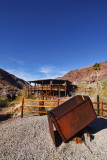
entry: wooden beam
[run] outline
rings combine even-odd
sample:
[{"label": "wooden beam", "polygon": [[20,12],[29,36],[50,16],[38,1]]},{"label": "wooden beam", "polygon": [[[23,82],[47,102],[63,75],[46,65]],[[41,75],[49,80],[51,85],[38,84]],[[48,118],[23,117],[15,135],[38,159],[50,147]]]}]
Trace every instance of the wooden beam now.
[{"label": "wooden beam", "polygon": [[23,118],[23,108],[24,102],[24,98],[22,98],[22,102],[21,109],[21,118]]},{"label": "wooden beam", "polygon": [[47,84],[46,91],[46,101],[47,99],[47,90],[48,86]]},{"label": "wooden beam", "polygon": [[[100,116],[100,111],[98,109],[97,115]],[[97,97],[97,102],[99,102],[99,96],[98,94]],[[97,109],[101,108],[100,107],[99,103],[97,105]]]},{"label": "wooden beam", "polygon": [[32,84],[31,86],[31,96],[32,94]]},{"label": "wooden beam", "polygon": [[60,83],[59,85],[59,99],[60,97]]},{"label": "wooden beam", "polygon": [[43,108],[45,107],[46,108],[55,108],[57,106],[48,106],[36,105],[24,105],[24,107],[35,107],[40,108],[38,107]]},{"label": "wooden beam", "polygon": [[39,86],[37,86],[37,97],[40,95],[38,94],[39,92]]},{"label": "wooden beam", "polygon": [[100,114],[102,118],[103,116],[103,101],[102,100],[100,101],[101,105],[101,114]]},{"label": "wooden beam", "polygon": [[36,82],[34,85],[34,94],[35,94]]},{"label": "wooden beam", "polygon": [[66,81],[65,83],[65,98],[66,96]]},{"label": "wooden beam", "polygon": [[59,105],[59,97],[57,100],[57,108]]},{"label": "wooden beam", "polygon": [[[24,101],[28,101],[26,100],[31,101],[37,101],[38,103],[38,101],[51,102],[56,102],[56,100],[43,100],[31,99],[24,99]],[[61,102],[62,102],[62,101],[61,100]],[[64,100],[64,102],[65,102],[65,101]]]},{"label": "wooden beam", "polygon": [[38,113],[40,114],[47,113],[46,111],[36,111],[30,110],[32,111],[28,110],[22,110],[25,112]]},{"label": "wooden beam", "polygon": [[[40,106],[44,106],[44,98],[43,92],[41,92],[40,99],[43,100],[43,101],[39,101],[39,107],[40,105],[39,110],[40,111],[45,111],[45,108]],[[41,113],[40,115],[42,115]]]},{"label": "wooden beam", "polygon": [[52,81],[50,81],[50,101],[51,99],[51,95],[52,85]]}]

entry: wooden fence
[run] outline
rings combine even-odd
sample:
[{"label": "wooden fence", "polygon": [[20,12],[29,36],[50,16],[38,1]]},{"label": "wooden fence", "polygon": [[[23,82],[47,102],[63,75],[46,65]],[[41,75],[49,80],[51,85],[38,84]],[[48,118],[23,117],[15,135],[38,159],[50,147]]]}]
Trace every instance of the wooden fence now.
[{"label": "wooden fence", "polygon": [[[58,106],[60,105],[58,104],[65,102],[65,100],[55,99],[57,100],[41,100],[27,99],[22,98],[21,113],[21,118],[23,118],[23,114],[24,112],[39,113],[46,113],[48,112],[41,110],[43,111],[37,110],[38,111],[34,110],[25,110],[24,107],[30,107],[45,108],[54,108]],[[25,105],[24,101],[25,103],[25,99],[26,100],[33,102],[33,101],[38,102],[50,102],[51,103],[52,102],[56,102],[56,105],[52,106],[51,105],[47,106],[49,105],[44,105],[45,104],[43,103],[43,105],[29,105],[30,104]],[[107,109],[106,111],[103,107],[103,105],[107,105],[107,103],[105,103],[101,100],[100,102],[91,102],[94,104],[100,104],[100,109],[96,109],[94,108],[95,111],[100,111],[100,116],[104,117],[103,116],[103,113],[104,111],[107,112]]]}]

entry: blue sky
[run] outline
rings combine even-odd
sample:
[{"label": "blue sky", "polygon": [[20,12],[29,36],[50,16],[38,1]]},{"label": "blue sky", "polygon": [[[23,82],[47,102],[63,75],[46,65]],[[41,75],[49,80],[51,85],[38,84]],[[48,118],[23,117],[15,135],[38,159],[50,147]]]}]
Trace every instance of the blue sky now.
[{"label": "blue sky", "polygon": [[63,75],[69,71],[81,68],[96,63],[103,62],[107,60],[107,0],[1,0],[0,3],[0,68],[1,68],[17,76],[26,80],[32,80],[48,78],[55,78]]}]

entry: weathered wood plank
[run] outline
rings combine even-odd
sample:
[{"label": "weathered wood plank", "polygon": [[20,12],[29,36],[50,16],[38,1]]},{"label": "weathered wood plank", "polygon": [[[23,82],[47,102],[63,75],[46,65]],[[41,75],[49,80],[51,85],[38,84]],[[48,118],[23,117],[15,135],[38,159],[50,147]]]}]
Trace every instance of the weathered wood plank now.
[{"label": "weathered wood plank", "polygon": [[24,107],[39,107],[37,108],[41,107],[50,108],[55,108],[57,106],[48,106],[36,105],[24,105]]},{"label": "weathered wood plank", "polygon": [[35,111],[31,110],[33,111],[27,110],[22,110],[25,112],[29,112],[34,113],[32,112],[37,113],[48,113],[45,111]]}]

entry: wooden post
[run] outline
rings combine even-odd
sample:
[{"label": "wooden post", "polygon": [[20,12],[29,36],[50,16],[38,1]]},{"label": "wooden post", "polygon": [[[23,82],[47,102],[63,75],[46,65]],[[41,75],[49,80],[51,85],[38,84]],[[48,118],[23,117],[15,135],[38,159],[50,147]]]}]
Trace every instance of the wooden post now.
[{"label": "wooden post", "polygon": [[23,118],[23,108],[24,102],[24,98],[22,98],[22,102],[21,109],[21,118]]},{"label": "wooden post", "polygon": [[[99,102],[99,96],[98,94],[97,97],[97,102]],[[99,109],[97,113],[98,115],[99,116],[100,116],[100,112]],[[97,109],[101,108],[99,107],[99,103],[97,105]]]},{"label": "wooden post", "polygon": [[37,99],[38,97],[39,93],[38,95],[39,90],[39,86],[37,86]]},{"label": "wooden post", "polygon": [[29,95],[30,93],[29,98],[30,98],[32,94],[31,81],[29,86],[30,90],[29,88]]},{"label": "wooden post", "polygon": [[51,99],[51,85],[50,87],[50,101]]},{"label": "wooden post", "polygon": [[[39,105],[42,106],[44,106],[44,101],[39,101]],[[40,99],[43,100],[44,100],[44,96],[41,91]],[[45,111],[45,108],[43,107],[39,107],[39,111]],[[39,114],[40,116],[45,114],[42,113]]]},{"label": "wooden post", "polygon": [[46,101],[47,99],[47,87],[46,89]]},{"label": "wooden post", "polygon": [[66,97],[66,81],[65,83],[65,99]]},{"label": "wooden post", "polygon": [[35,95],[36,84],[35,82],[34,87],[34,93]]},{"label": "wooden post", "polygon": [[47,100],[49,97],[49,92],[47,88]]},{"label": "wooden post", "polygon": [[59,99],[60,97],[60,83],[59,85]]},{"label": "wooden post", "polygon": [[50,101],[51,99],[51,95],[52,85],[52,81],[50,81]]},{"label": "wooden post", "polygon": [[57,100],[57,108],[59,105],[59,97]]},{"label": "wooden post", "polygon": [[100,101],[101,105],[101,115],[103,118],[103,101],[102,100]]},{"label": "wooden post", "polygon": [[46,101],[47,99],[47,93],[48,85],[46,88]]},{"label": "wooden post", "polygon": [[31,97],[32,95],[32,85],[30,86],[31,90]]}]

